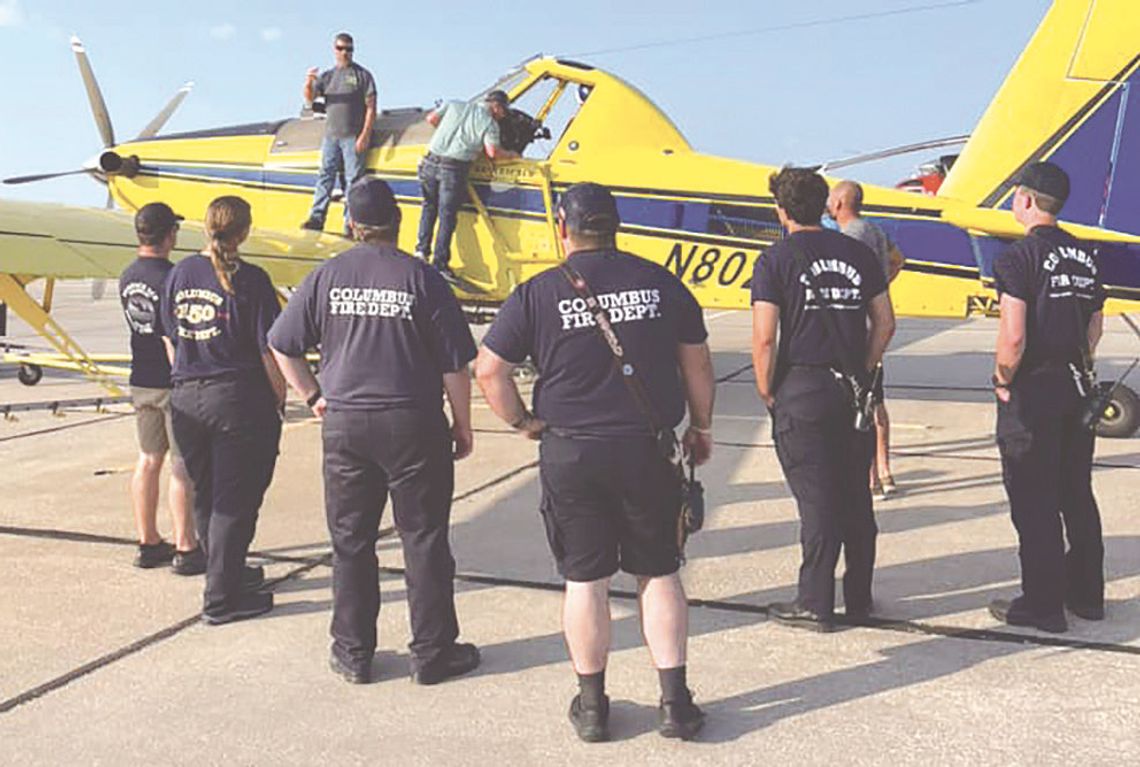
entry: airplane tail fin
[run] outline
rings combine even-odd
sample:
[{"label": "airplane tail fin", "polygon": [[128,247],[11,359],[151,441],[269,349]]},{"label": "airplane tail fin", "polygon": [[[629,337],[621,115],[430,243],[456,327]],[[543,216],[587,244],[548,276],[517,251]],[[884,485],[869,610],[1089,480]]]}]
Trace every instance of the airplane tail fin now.
[{"label": "airplane tail fin", "polygon": [[938,193],[982,207],[1009,207],[1017,172],[1034,161],[1051,160],[1066,170],[1071,178],[1071,195],[1060,217],[1066,221],[1140,235],[1140,11],[1135,0],[1056,0],[974,130],[971,137]]}]

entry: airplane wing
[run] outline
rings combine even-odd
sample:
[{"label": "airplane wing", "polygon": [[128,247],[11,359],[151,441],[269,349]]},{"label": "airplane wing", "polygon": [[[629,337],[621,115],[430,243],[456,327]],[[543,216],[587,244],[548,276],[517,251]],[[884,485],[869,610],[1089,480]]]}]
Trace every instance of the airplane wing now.
[{"label": "airplane wing", "polygon": [[[40,277],[62,279],[85,278],[116,278],[135,256],[137,247],[132,213],[47,203],[0,200],[0,274],[17,275],[24,279]],[[302,231],[284,232],[256,228],[241,249],[243,257],[267,270],[275,285],[296,286],[315,266],[347,247],[347,241],[336,236]],[[174,258],[198,252],[204,244],[205,236],[200,222],[183,221]]]}]

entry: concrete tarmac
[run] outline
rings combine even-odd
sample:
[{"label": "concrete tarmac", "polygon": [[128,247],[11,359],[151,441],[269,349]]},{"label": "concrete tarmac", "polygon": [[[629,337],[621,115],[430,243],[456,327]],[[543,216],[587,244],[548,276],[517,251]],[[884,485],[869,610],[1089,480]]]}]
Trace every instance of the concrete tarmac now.
[{"label": "concrete tarmac", "polygon": [[[375,684],[350,687],[327,670],[330,570],[320,477],[319,425],[292,401],[275,479],[262,510],[252,560],[266,565],[277,607],[263,618],[220,628],[198,623],[202,579],[132,568],[133,530],[127,488],[137,446],[128,406],[56,416],[37,411],[0,425],[0,648],[0,764],[460,764],[1057,764],[1116,765],[1140,762],[1140,439],[1099,440],[1094,481],[1104,520],[1109,619],[1097,624],[1070,616],[1070,632],[1058,636],[998,625],[985,609],[990,599],[1016,595],[1020,568],[993,436],[993,403],[988,388],[996,321],[903,321],[887,361],[887,395],[893,426],[892,469],[902,492],[876,507],[880,535],[875,587],[877,624],[819,636],[767,622],[764,605],[793,596],[799,557],[796,509],[783,481],[749,367],[747,314],[708,314],[718,376],[715,458],[702,473],[709,500],[708,528],[691,539],[683,578],[692,601],[689,681],[709,720],[695,743],[668,742],[656,734],[657,679],[641,641],[630,579],[615,578],[613,652],[607,676],[614,743],[587,746],[576,739],[565,713],[576,688],[559,629],[559,586],[538,514],[536,448],[500,425],[481,401],[476,401],[476,453],[458,465],[452,540],[458,567],[457,600],[463,639],[480,645],[484,664],[471,675],[429,689],[407,680],[407,616],[398,539],[380,540],[382,606]],[[125,351],[125,332],[113,297],[93,303],[84,283],[70,283],[57,292],[58,317],[93,352]],[[99,396],[99,389],[71,375],[47,373],[36,387],[23,387],[8,366],[0,370],[0,404]],[[1102,377],[1125,367],[1139,345],[1121,321],[1113,320],[1101,348]],[[10,338],[31,341],[27,330],[13,320]],[[162,509],[159,527],[169,535],[169,516]]]}]

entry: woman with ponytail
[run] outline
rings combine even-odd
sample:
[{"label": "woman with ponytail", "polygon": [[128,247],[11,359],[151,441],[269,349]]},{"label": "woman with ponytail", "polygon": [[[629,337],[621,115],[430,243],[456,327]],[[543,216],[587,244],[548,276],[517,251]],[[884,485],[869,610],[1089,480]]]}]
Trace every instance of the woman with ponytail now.
[{"label": "woman with ponytail", "polygon": [[207,561],[203,621],[214,625],[252,617],[272,609],[272,594],[258,591],[263,570],[245,564],[263,496],[272,479],[281,431],[280,413],[285,397],[284,381],[267,346],[267,332],[280,311],[277,294],[265,271],[240,259],[239,248],[248,235],[252,224],[249,203],[237,196],[222,196],[210,203],[205,216],[206,246],[201,253],[180,261],[169,275],[162,304],[164,333],[172,346],[172,414],[174,435],[195,489],[195,519]]}]

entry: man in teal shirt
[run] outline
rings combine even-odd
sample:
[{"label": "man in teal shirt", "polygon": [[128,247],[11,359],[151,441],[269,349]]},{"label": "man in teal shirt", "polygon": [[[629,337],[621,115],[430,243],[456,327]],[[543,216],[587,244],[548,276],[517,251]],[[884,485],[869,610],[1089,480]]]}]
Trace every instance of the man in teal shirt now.
[{"label": "man in teal shirt", "polygon": [[426,260],[432,257],[432,237],[438,217],[439,229],[432,264],[449,281],[454,282],[455,276],[449,265],[451,243],[459,210],[467,196],[467,177],[471,163],[483,153],[492,160],[517,158],[520,154],[501,148],[499,123],[509,114],[509,100],[505,91],[493,90],[482,99],[469,102],[451,101],[428,113],[426,120],[436,128],[427,153],[420,165],[418,174],[422,189],[423,201],[416,255]]}]

